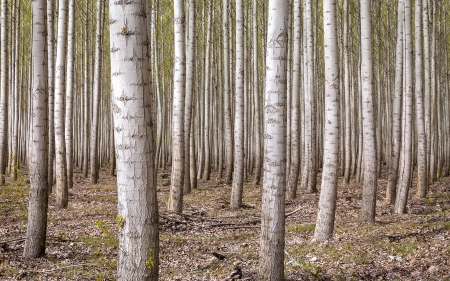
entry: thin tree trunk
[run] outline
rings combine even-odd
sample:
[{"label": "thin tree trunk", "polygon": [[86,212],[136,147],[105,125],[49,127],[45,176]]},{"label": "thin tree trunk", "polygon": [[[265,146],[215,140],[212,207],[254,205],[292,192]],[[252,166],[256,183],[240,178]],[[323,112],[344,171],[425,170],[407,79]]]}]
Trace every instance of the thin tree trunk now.
[{"label": "thin tree trunk", "polygon": [[337,189],[339,166],[340,122],[340,93],[339,54],[337,39],[336,4],[336,0],[325,0],[323,9],[324,43],[325,71],[325,121],[323,167],[321,190],[319,202],[319,208],[314,236],[314,240],[318,242],[324,241],[332,237],[334,225],[337,195]]},{"label": "thin tree trunk", "polygon": [[32,1],[32,19],[33,23],[32,46],[32,55],[33,89],[31,137],[32,139],[30,150],[30,192],[28,208],[28,218],[27,229],[24,248],[24,256],[28,258],[34,258],[41,257],[45,254],[47,221],[48,197],[48,165],[41,165],[48,162],[48,91],[47,87],[48,81],[48,73],[47,64],[42,62],[48,61],[47,52],[47,27],[45,23],[46,13],[46,0]]},{"label": "thin tree trunk", "polygon": [[363,156],[364,166],[363,193],[362,198],[362,203],[360,215],[360,219],[365,222],[371,223],[375,222],[376,195],[377,185],[377,157],[375,112],[373,92],[373,54],[372,31],[371,8],[371,0],[361,0],[361,69],[362,103],[363,132],[364,136],[363,142],[364,158]]},{"label": "thin tree trunk", "polygon": [[404,5],[403,0],[399,0],[398,4],[397,29],[396,61],[395,76],[395,87],[393,100],[392,123],[392,138],[391,163],[389,173],[388,184],[386,192],[386,203],[391,204],[395,204],[397,182],[398,178],[401,142],[402,134],[401,136],[402,124],[402,97],[403,75],[403,48],[404,36],[403,32],[404,28],[403,21],[404,23]]},{"label": "thin tree trunk", "polygon": [[244,173],[244,109],[244,85],[245,81],[244,74],[244,51],[245,53],[244,44],[244,21],[243,0],[236,0],[236,68],[235,73],[236,73],[235,96],[235,114],[234,135],[235,139],[234,146],[234,169],[231,199],[231,209],[239,209],[242,204]]},{"label": "thin tree trunk", "polygon": [[265,110],[264,124],[265,128],[264,149],[264,171],[262,198],[260,247],[259,260],[259,281],[283,280],[284,274],[285,221],[285,197],[286,175],[286,135],[287,129],[286,125],[287,97],[286,85],[287,77],[287,69],[288,37],[287,29],[289,8],[287,0],[270,0],[268,9],[269,13],[268,18],[266,65]]},{"label": "thin tree trunk", "polygon": [[8,131],[8,83],[8,44],[7,15],[8,13],[7,0],[1,0],[1,13],[0,18],[1,32],[0,39],[1,45],[0,50],[1,54],[0,75],[0,186],[5,184],[5,178],[8,160],[8,137],[7,139]]},{"label": "thin tree trunk", "polygon": [[229,69],[230,63],[229,36],[229,22],[228,18],[229,8],[229,4],[230,0],[223,0],[223,43],[224,67],[223,71],[224,75],[224,85],[223,89],[224,93],[224,102],[225,124],[225,137],[226,165],[225,180],[227,184],[232,184],[233,168],[233,144],[232,121],[231,111],[230,96],[230,73]]},{"label": "thin tree trunk", "polygon": [[185,141],[184,128],[185,86],[185,70],[186,65],[185,48],[185,24],[184,1],[180,0],[174,0],[174,21],[175,43],[175,57],[173,82],[174,84],[173,103],[172,136],[172,164],[171,185],[169,198],[168,209],[175,212],[182,213],[183,195],[183,190],[184,170],[185,164],[184,159],[185,155],[184,150]]},{"label": "thin tree trunk", "polygon": [[68,12],[66,0],[59,0],[58,25],[58,37],[56,61],[55,88],[55,141],[56,163],[56,195],[57,205],[61,208],[67,208],[68,202],[68,191],[67,174],[65,137],[65,126],[64,122],[65,104],[65,97],[66,91],[65,87],[66,53],[66,41],[67,35],[66,31],[67,27],[67,14]]}]

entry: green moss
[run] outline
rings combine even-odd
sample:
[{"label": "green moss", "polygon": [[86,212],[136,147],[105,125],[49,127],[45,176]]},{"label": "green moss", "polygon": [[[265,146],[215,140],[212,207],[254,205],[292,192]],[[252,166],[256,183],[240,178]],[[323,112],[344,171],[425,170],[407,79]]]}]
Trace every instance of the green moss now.
[{"label": "green moss", "polygon": [[150,248],[148,250],[148,257],[145,263],[147,269],[151,269],[155,266],[155,262],[153,254],[153,250],[154,249]]}]

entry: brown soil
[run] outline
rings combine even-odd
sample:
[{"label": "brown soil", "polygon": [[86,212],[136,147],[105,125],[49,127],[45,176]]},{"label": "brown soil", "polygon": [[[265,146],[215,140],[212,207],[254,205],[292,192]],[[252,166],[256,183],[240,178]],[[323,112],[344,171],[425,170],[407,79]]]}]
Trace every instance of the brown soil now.
[{"label": "brown soil", "polygon": [[[423,200],[414,199],[415,190],[411,190],[407,215],[393,215],[391,207],[383,203],[386,180],[379,180],[376,224],[370,225],[357,222],[361,199],[361,184],[357,183],[339,186],[335,232],[333,239],[327,243],[315,244],[310,243],[314,230],[318,198],[318,194],[308,194],[299,189],[299,199],[287,203],[287,213],[295,211],[287,217],[285,268],[286,280],[450,280],[450,179],[446,178],[431,186],[428,198]],[[74,175],[74,188],[70,190],[69,207],[64,210],[56,209],[54,195],[50,198],[46,257],[34,260],[22,258],[27,214],[26,209],[28,192],[27,175],[22,175],[20,180],[0,189],[0,280],[115,280],[117,244],[116,237],[118,223],[116,219],[117,196],[114,177],[108,176],[106,167],[102,172],[99,185],[91,185],[79,172]],[[168,171],[161,171],[158,177],[161,241],[160,280],[226,280],[233,270],[233,265],[238,261],[242,270],[242,280],[255,280],[258,266],[260,197],[261,186],[254,186],[249,180],[244,187],[244,208],[238,211],[232,211],[228,208],[231,188],[219,180],[199,181],[199,187],[186,197],[183,216],[171,214],[166,211],[166,203],[169,190],[167,177]]]}]

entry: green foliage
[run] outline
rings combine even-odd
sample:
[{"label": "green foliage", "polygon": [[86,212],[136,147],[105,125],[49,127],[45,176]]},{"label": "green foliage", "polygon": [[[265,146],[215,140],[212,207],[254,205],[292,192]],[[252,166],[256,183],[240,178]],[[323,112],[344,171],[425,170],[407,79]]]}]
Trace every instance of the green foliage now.
[{"label": "green foliage", "polygon": [[122,229],[124,227],[125,223],[125,218],[122,216],[118,216],[116,219],[117,224],[117,228],[120,229]]},{"label": "green foliage", "polygon": [[155,261],[153,255],[153,250],[154,249],[150,248],[148,250],[148,257],[145,263],[147,269],[152,269],[155,265]]},{"label": "green foliage", "polygon": [[316,225],[314,224],[308,224],[306,225],[293,225],[288,227],[288,231],[297,232],[313,232],[315,229]]},{"label": "green foliage", "polygon": [[104,220],[100,220],[96,222],[95,225],[101,230],[102,234],[106,234],[105,235],[109,234],[109,229],[107,225],[102,221]]}]

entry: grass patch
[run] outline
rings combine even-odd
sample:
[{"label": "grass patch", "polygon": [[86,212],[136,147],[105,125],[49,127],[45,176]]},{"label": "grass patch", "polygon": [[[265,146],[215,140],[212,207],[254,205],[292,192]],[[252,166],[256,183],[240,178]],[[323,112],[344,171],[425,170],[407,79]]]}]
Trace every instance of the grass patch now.
[{"label": "grass patch", "polygon": [[296,225],[291,225],[287,227],[288,232],[313,232],[315,229],[316,225],[314,224],[308,224],[306,225],[300,224]]}]

